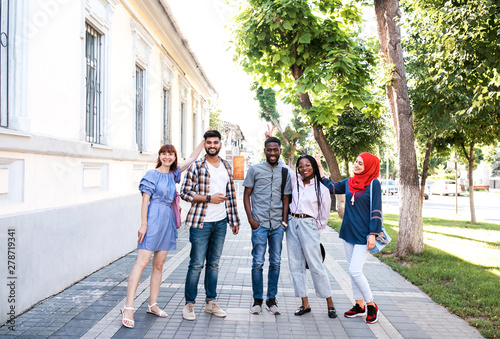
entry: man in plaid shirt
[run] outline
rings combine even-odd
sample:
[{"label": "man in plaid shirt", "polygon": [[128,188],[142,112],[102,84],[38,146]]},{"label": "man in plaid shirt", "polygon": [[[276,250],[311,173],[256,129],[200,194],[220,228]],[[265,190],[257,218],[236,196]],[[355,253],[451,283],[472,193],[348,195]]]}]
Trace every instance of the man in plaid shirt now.
[{"label": "man in plaid shirt", "polygon": [[200,275],[206,260],[205,279],[205,287],[206,297],[205,312],[221,317],[226,317],[226,312],[221,309],[215,301],[219,267],[219,261],[222,253],[228,222],[234,235],[238,234],[240,222],[237,210],[236,196],[233,179],[232,170],[228,162],[218,156],[221,146],[221,136],[219,132],[214,130],[209,130],[204,135],[204,144],[206,155],[190,165],[187,171],[180,193],[181,198],[191,203],[191,207],[186,218],[186,225],[190,226],[190,239],[191,245],[190,262],[186,278],[185,291],[186,304],[183,310],[183,318],[187,320],[195,320],[194,305],[197,294],[197,288]]}]

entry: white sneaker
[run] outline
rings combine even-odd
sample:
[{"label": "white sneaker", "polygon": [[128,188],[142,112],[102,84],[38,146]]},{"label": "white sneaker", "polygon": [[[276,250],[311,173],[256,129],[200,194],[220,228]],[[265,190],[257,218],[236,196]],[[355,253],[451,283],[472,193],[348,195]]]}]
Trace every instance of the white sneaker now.
[{"label": "white sneaker", "polygon": [[185,320],[189,320],[192,321],[196,319],[196,316],[194,312],[194,304],[192,303],[186,303],[183,309],[183,317]]},{"label": "white sneaker", "polygon": [[219,307],[219,305],[213,300],[212,300],[205,304],[205,312],[212,314],[218,317],[226,317],[227,315],[227,313]]},{"label": "white sneaker", "polygon": [[261,305],[256,304],[251,307],[250,312],[252,314],[260,314],[262,309]]},{"label": "white sneaker", "polygon": [[275,297],[266,301],[266,304],[267,308],[271,314],[276,315],[282,314],[281,313],[278,308]]},{"label": "white sneaker", "polygon": [[276,304],[272,304],[274,305],[268,306],[268,308],[269,312],[274,315],[280,315],[281,313],[278,308]]}]

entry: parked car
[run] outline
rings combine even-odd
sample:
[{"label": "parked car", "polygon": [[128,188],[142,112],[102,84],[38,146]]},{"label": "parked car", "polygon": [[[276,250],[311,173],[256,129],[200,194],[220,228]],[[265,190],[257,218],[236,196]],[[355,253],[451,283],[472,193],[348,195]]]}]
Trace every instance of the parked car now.
[{"label": "parked car", "polygon": [[430,194],[438,194],[442,196],[447,195],[454,195],[457,191],[459,196],[461,191],[454,180],[438,180],[430,186]]},{"label": "parked car", "polygon": [[430,186],[435,183],[435,180],[431,179],[426,179],[425,184],[424,197],[425,200],[428,200],[431,193],[430,192]]},{"label": "parked car", "polygon": [[388,194],[392,195],[397,194],[399,190],[398,185],[395,180],[381,180],[381,186],[382,194]]}]

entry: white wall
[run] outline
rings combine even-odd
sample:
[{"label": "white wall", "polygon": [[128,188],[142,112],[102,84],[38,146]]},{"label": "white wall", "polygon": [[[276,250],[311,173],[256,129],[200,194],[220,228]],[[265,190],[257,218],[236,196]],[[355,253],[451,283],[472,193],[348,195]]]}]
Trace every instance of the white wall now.
[{"label": "white wall", "polygon": [[[193,139],[198,143],[206,126],[201,125],[206,108],[200,105],[216,93],[200,71],[190,51],[186,49],[159,2],[104,0],[52,0],[22,2],[12,1],[12,22],[17,32],[9,41],[15,51],[10,74],[12,110],[9,115],[13,124],[8,128],[0,128],[0,244],[7,244],[7,230],[13,228],[16,232],[17,314],[130,251],[136,247],[136,231],[140,222],[140,196],[137,183],[147,170],[154,167],[158,149],[161,145],[163,132],[162,91],[164,86],[170,86],[172,142],[180,152],[180,101],[185,100],[188,119],[186,129],[186,155],[190,154],[194,146]],[[102,117],[103,123],[101,145],[85,142],[85,25],[86,21],[103,34]],[[135,68],[137,63],[146,69],[144,151],[139,153],[135,140]],[[196,117],[199,135],[193,137],[193,97],[200,103]],[[0,300],[7,300],[8,291],[5,274],[0,280]],[[8,302],[0,304],[0,324],[7,320]],[[6,272],[8,261],[1,259],[0,272]]]}]

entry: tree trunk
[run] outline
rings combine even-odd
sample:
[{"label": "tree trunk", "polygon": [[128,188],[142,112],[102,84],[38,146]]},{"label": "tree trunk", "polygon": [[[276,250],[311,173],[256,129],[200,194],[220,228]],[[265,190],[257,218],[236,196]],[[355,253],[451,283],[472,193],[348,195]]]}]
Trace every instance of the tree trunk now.
[{"label": "tree trunk", "polygon": [[469,155],[465,149],[465,147],[462,143],[462,146],[465,156],[468,161],[468,170],[469,192],[469,197],[470,209],[471,221],[472,225],[477,223],[475,214],[474,197],[474,190],[473,188],[474,184],[473,175],[475,155],[474,154],[474,143],[471,143],[469,151]]},{"label": "tree trunk", "polygon": [[[326,138],[322,130],[321,126],[312,125],[313,134],[327,163],[327,166],[330,174],[330,178],[334,183],[342,180],[337,159]],[[308,111],[313,107],[308,93],[299,93],[299,101],[301,108],[305,109]],[[343,218],[345,203],[345,195],[336,195],[337,207],[338,213],[340,218]],[[295,63],[290,69],[295,80],[298,80],[303,74],[303,70]]]},{"label": "tree trunk", "polygon": [[394,256],[404,256],[411,252],[417,254],[423,252],[423,230],[419,189],[417,163],[414,143],[413,122],[409,99],[401,42],[400,28],[398,24],[400,16],[398,0],[374,0],[380,49],[385,57],[385,62],[393,67],[393,79],[390,85],[386,86],[387,97],[394,124],[398,153],[400,184],[399,230],[397,246]]},{"label": "tree trunk", "polygon": [[295,170],[295,166],[294,155],[296,151],[296,147],[297,147],[295,143],[294,142],[291,146],[290,156],[288,160],[288,167],[289,167],[293,170]]},{"label": "tree trunk", "polygon": [[[270,118],[273,125],[282,136],[283,134],[280,124],[278,120],[274,118]],[[289,146],[291,142],[290,141],[289,139],[283,136],[282,140],[285,144],[285,145]]]},{"label": "tree trunk", "polygon": [[420,186],[421,192],[420,190],[421,211],[422,211],[424,196],[426,185],[426,177],[428,172],[430,155],[433,146],[433,142],[429,142],[427,145],[427,149],[425,154],[423,166],[421,176],[421,183],[420,181],[421,188]]},{"label": "tree trunk", "polygon": [[[267,116],[268,115],[270,120],[273,125],[273,126],[278,132],[278,133],[282,134],[282,129],[280,124],[278,120],[272,117],[270,112],[267,112]],[[282,141],[288,146],[290,145],[290,141],[286,138],[282,138]]]},{"label": "tree trunk", "polygon": [[[313,134],[315,139],[318,144],[327,163],[327,166],[330,173],[330,178],[333,182],[337,182],[342,180],[340,172],[338,163],[335,155],[328,143],[328,142],[323,132],[321,127],[317,126],[313,126]],[[338,213],[340,218],[343,218],[345,205],[345,195],[336,195],[337,207]]]}]

